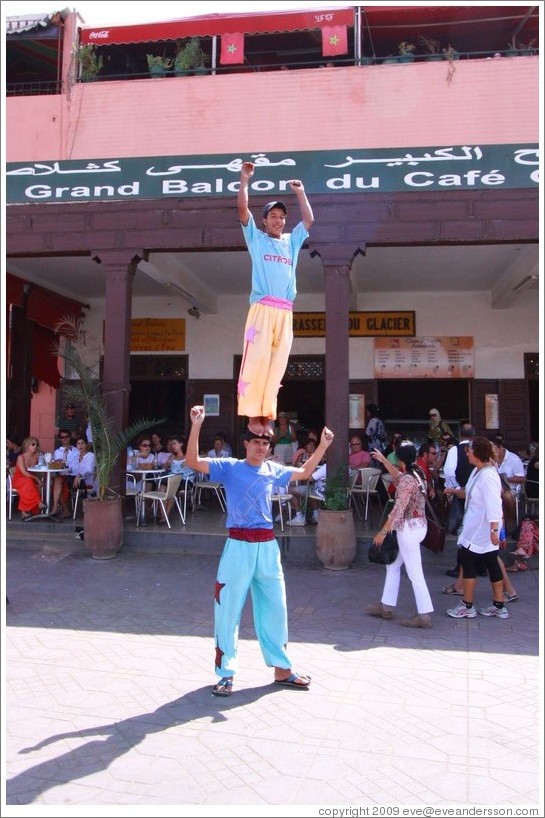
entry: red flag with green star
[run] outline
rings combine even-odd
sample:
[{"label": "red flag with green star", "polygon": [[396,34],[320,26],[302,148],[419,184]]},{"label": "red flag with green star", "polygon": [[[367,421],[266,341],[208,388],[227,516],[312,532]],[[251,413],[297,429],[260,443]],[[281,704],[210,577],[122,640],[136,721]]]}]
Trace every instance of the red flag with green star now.
[{"label": "red flag with green star", "polygon": [[240,33],[235,33],[231,34],[221,34],[221,58],[220,60],[222,64],[240,64],[244,62],[244,35]]},{"label": "red flag with green star", "polygon": [[339,26],[326,26],[322,28],[322,46],[323,56],[335,56],[347,53],[348,49],[347,38],[347,25],[341,25]]}]

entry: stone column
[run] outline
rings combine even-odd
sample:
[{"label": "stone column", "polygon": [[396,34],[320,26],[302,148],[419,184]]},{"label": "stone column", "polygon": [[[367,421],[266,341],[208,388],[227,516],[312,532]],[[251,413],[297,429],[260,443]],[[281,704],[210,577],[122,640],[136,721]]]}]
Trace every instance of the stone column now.
[{"label": "stone column", "polygon": [[324,266],[325,288],[326,338],[325,349],[326,378],[325,391],[325,409],[326,425],[334,431],[335,438],[328,452],[328,474],[333,474],[339,465],[344,465],[348,475],[349,407],[349,319],[351,290],[350,271],[354,257],[364,251],[358,246],[339,243],[331,244],[310,242],[310,251],[312,256],[319,255]]},{"label": "stone column", "polygon": [[[96,253],[97,260],[100,260],[100,269],[105,278],[104,354],[103,359],[102,387],[108,413],[112,417],[115,430],[124,429],[128,423],[128,416],[130,385],[130,329],[132,298],[132,287],[137,264],[142,256],[143,252],[125,248],[121,250],[110,250]],[[111,487],[121,495],[125,495],[125,456],[121,456],[112,475]]]}]

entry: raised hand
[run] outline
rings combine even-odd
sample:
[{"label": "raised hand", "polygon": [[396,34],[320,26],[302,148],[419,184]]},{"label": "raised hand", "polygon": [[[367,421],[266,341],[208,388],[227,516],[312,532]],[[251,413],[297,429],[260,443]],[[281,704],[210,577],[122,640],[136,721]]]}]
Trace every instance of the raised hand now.
[{"label": "raised hand", "polygon": [[293,191],[302,191],[305,189],[301,180],[293,179],[295,180],[289,180],[288,183]]},{"label": "raised hand", "polygon": [[198,425],[202,425],[205,418],[205,411],[204,406],[193,406],[190,412],[191,423]]},{"label": "raised hand", "polygon": [[241,168],[241,178],[248,179],[253,176],[255,167],[253,163],[249,162],[243,162]]},{"label": "raised hand", "polygon": [[324,427],[321,434],[321,442],[326,448],[330,446],[334,438],[334,434],[328,427]]}]

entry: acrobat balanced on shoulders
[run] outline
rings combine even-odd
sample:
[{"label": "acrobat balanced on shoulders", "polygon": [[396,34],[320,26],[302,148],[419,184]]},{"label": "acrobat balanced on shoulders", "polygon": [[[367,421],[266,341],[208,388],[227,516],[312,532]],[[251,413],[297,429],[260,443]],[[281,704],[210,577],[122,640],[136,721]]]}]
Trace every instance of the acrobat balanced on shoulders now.
[{"label": "acrobat balanced on shoulders", "polygon": [[238,415],[248,416],[248,429],[257,434],[269,434],[271,421],[276,419],[278,394],[288,361],[293,339],[293,304],[296,294],[296,267],[299,252],[315,219],[301,180],[288,180],[290,188],[297,198],[302,218],[291,233],[284,232],[287,218],[287,205],[282,201],[272,201],[265,205],[262,218],[263,230],[258,228],[248,206],[248,186],[255,169],[252,162],[242,164],[237,202],[238,214],[252,262],[252,286],[249,300],[250,306],[245,326],[243,354],[238,384]]}]

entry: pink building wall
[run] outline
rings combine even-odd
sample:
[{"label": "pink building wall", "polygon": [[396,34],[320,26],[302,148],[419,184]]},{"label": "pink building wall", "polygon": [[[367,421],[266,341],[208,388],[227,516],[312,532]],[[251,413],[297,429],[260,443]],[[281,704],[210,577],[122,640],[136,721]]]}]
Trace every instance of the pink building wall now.
[{"label": "pink building wall", "polygon": [[436,62],[241,74],[74,84],[65,97],[12,97],[6,101],[6,158],[7,162],[145,156],[271,152],[388,147],[538,142],[539,84],[538,56],[456,61],[452,81],[447,83],[448,62]]}]

